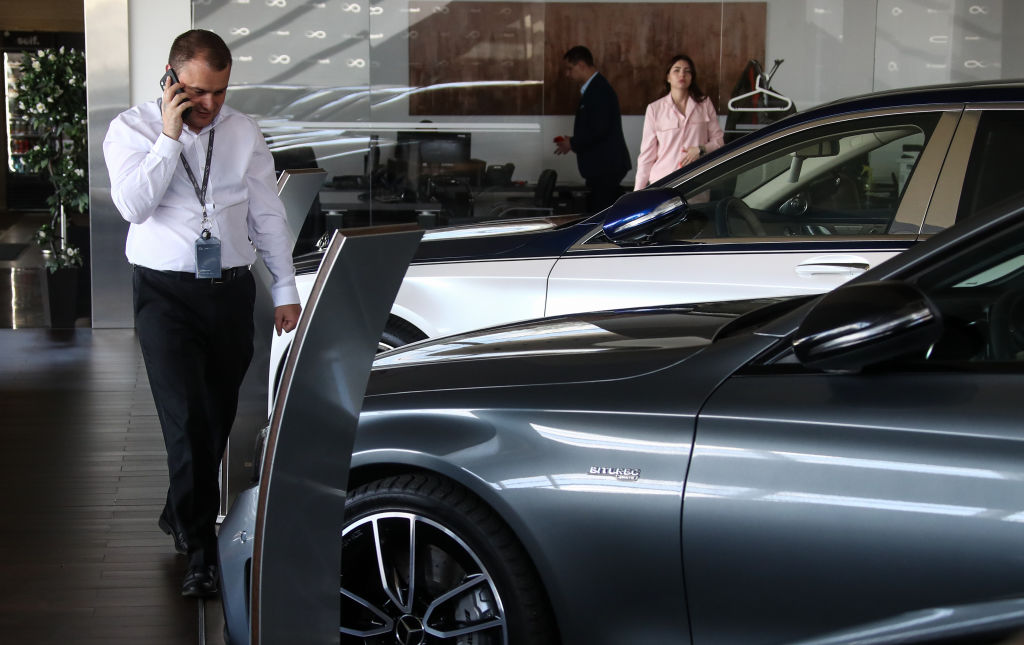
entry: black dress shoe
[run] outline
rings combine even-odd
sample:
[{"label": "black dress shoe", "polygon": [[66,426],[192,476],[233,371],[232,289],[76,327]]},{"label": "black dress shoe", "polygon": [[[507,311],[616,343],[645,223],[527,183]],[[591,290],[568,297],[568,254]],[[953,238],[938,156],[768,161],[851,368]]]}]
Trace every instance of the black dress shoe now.
[{"label": "black dress shoe", "polygon": [[173,536],[175,551],[180,554],[187,554],[188,550],[188,547],[184,532],[178,531],[174,531],[172,527],[166,519],[161,516],[158,520],[158,526],[164,533]]},{"label": "black dress shoe", "polygon": [[201,566],[189,567],[183,581],[181,594],[185,597],[194,597],[198,598],[215,596],[218,592],[217,575],[217,568],[211,564]]}]

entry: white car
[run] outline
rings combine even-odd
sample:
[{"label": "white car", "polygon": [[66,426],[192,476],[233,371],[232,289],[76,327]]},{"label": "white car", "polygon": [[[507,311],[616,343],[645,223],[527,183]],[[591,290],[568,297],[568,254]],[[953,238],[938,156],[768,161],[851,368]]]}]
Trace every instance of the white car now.
[{"label": "white car", "polygon": [[[742,299],[825,292],[858,275],[962,217],[1019,191],[1017,152],[1024,146],[1024,84],[997,83],[934,87],[862,96],[828,104],[769,125],[703,158],[645,190],[627,194],[606,211],[590,216],[557,215],[523,220],[501,220],[427,232],[396,299],[380,347],[385,349],[418,340],[514,321],[575,312],[666,304]],[[296,260],[301,297],[307,298],[320,259],[316,255]],[[271,359],[272,384],[289,338],[275,339]]]}]

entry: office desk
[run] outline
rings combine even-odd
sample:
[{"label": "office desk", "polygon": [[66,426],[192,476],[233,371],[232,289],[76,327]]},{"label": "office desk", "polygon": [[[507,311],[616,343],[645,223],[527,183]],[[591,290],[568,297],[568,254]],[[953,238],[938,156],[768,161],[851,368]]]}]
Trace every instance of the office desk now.
[{"label": "office desk", "polygon": [[[486,187],[473,192],[474,206],[474,216],[479,217],[485,217],[497,208],[503,206],[510,208],[534,208],[535,192],[535,185],[529,184],[494,187]],[[586,202],[589,191],[584,185],[566,184],[556,186],[553,195],[552,208],[554,213],[581,213],[586,211]]]},{"label": "office desk", "polygon": [[[365,199],[366,190],[324,188],[319,193],[321,208],[325,216],[328,230],[395,223],[416,223],[425,228],[447,225],[451,213],[445,210],[444,205],[437,201],[396,202]],[[517,208],[532,208],[534,204],[534,185],[514,184],[508,186],[474,187],[472,193],[472,219],[480,219],[499,214],[500,207]],[[553,213],[583,213],[586,208],[587,188],[581,185],[562,185],[555,188]],[[469,220],[461,219],[461,224]]]},{"label": "office desk", "polygon": [[319,193],[321,208],[325,215],[329,229],[344,228],[401,222],[417,222],[425,228],[438,226],[442,210],[441,204],[435,201],[397,202],[362,199],[367,190],[347,190],[324,188]]}]

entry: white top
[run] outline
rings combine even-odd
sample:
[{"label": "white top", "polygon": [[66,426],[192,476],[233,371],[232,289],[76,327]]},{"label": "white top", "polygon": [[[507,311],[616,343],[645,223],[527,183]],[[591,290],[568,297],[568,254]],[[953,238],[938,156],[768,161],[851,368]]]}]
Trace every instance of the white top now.
[{"label": "white top", "polygon": [[162,134],[163,124],[159,105],[155,100],[126,110],[113,120],[102,145],[110,178],[112,199],[124,219],[130,223],[125,252],[129,262],[158,270],[195,272],[194,244],[201,231],[202,208],[179,156],[183,152],[198,184],[202,185],[210,129],[216,129],[206,201],[212,236],[221,239],[223,268],[253,265],[257,248],[273,277],[272,296],[275,306],[299,303],[291,254],[294,243],[287,224],[284,206],[277,194],[273,159],[255,120],[225,105],[212,123],[197,134],[184,127],[178,141]]}]

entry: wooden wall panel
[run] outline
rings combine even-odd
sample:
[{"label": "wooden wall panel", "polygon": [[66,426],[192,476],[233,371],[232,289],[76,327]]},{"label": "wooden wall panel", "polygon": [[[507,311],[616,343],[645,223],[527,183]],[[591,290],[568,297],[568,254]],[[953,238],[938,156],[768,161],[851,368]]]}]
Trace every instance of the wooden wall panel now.
[{"label": "wooden wall panel", "polygon": [[53,31],[84,32],[84,0],[1,0],[0,5],[0,25],[4,30],[17,31]]},{"label": "wooden wall panel", "polygon": [[410,12],[409,43],[409,82],[414,88],[446,83],[509,81],[529,81],[533,83],[514,87],[486,86],[432,90],[413,95],[409,111],[415,115],[435,114],[456,115],[532,115],[541,114],[543,68],[540,54],[543,46],[543,3],[481,2],[454,2],[411,0],[409,8],[419,10]]},{"label": "wooden wall panel", "polygon": [[647,104],[663,94],[665,73],[668,61],[675,53],[686,53],[694,59],[702,89],[710,94],[717,86],[721,25],[721,6],[713,3],[689,3],[677,4],[645,3],[625,5],[552,3],[548,5],[548,39],[546,52],[545,81],[550,84],[545,106],[546,114],[574,114],[578,101],[578,89],[564,78],[562,56],[572,46],[582,44],[591,49],[597,67],[618,92],[622,114],[643,114]]},{"label": "wooden wall panel", "polygon": [[576,90],[564,79],[562,55],[572,46],[582,43],[592,51],[598,68],[609,80],[618,93],[623,114],[642,115],[648,103],[663,95],[668,62],[677,53],[687,54],[694,60],[700,86],[714,101],[719,112],[723,112],[733,86],[750,57],[763,61],[765,50],[766,6],[764,2],[718,4],[708,3],[643,3],[624,5],[597,3],[592,4],[548,3],[547,8],[545,63],[545,114],[573,114],[578,100]]},{"label": "wooden wall panel", "polygon": [[509,88],[480,87],[433,90],[415,95],[410,108],[413,115],[572,115],[578,103],[578,88],[564,76],[563,54],[574,45],[583,44],[593,52],[598,69],[608,78],[618,93],[623,114],[642,115],[648,103],[663,95],[667,63],[678,52],[693,57],[701,87],[714,101],[721,114],[748,59],[765,60],[766,2],[717,3],[520,3],[452,2],[411,0],[409,44],[409,83],[417,87],[468,81],[542,81],[543,85]]},{"label": "wooden wall panel", "polygon": [[766,42],[766,3],[725,3],[723,7],[723,20],[726,35],[722,43],[722,81],[717,102],[719,113],[723,114],[727,112],[728,101],[749,60],[757,59],[766,73],[771,70],[771,64],[765,60]]}]

